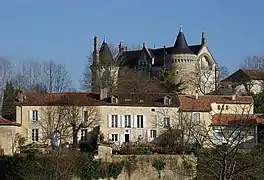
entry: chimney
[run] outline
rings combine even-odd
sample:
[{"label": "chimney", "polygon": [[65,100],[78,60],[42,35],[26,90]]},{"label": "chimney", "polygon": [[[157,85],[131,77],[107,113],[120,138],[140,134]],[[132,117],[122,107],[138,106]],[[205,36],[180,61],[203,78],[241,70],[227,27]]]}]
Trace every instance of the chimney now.
[{"label": "chimney", "polygon": [[198,90],[195,90],[195,99],[197,100],[199,97]]},{"label": "chimney", "polygon": [[101,88],[100,91],[100,100],[103,100],[107,98],[108,96],[108,89],[106,88]]},{"label": "chimney", "polygon": [[93,62],[94,64],[98,64],[99,62],[99,45],[98,38],[96,35],[94,38],[94,45],[93,58]]},{"label": "chimney", "polygon": [[94,38],[94,52],[99,52],[99,45],[98,38],[96,35]]},{"label": "chimney", "polygon": [[233,94],[232,96],[232,100],[236,100],[236,94]]},{"label": "chimney", "polygon": [[120,41],[119,46],[119,53],[123,53],[121,52],[125,51],[125,49],[124,42],[122,41]]},{"label": "chimney", "polygon": [[26,98],[23,94],[22,92],[18,92],[15,100],[16,101],[19,103],[23,103],[24,99],[26,99]]}]

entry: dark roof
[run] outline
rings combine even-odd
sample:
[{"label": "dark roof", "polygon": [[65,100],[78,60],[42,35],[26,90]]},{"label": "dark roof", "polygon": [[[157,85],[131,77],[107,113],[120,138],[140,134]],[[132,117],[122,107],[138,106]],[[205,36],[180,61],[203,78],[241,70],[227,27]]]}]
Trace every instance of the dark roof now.
[{"label": "dark roof", "polygon": [[170,106],[175,107],[179,107],[179,102],[177,94],[161,93],[119,93],[114,95],[118,98],[118,103],[116,104],[111,103],[111,98],[110,97],[100,101],[100,95],[97,93],[73,92],[66,92],[64,93],[24,93],[25,97],[24,101],[23,101],[22,105],[27,106],[41,106],[48,105],[46,106],[59,105],[65,105],[74,104],[82,106],[97,106],[101,105],[118,106],[133,106],[142,107],[147,106],[145,107],[165,106],[163,97],[168,96],[172,97]]},{"label": "dark roof", "polygon": [[111,64],[113,61],[113,57],[109,47],[107,43],[105,42],[103,42],[100,49],[99,54],[99,59],[101,64]]},{"label": "dark roof", "polygon": [[258,70],[244,69],[240,69],[238,70],[220,82],[224,83],[243,82],[250,80],[264,80],[264,71],[262,70]]},{"label": "dark roof", "polygon": [[[166,47],[164,52],[164,48],[160,48],[154,49],[148,48],[149,52],[153,55],[155,59],[154,62],[154,66],[163,66],[164,64],[164,53],[168,54],[173,54],[175,49],[174,46],[170,46],[172,47]],[[138,60],[141,54],[142,50],[136,50],[132,51],[125,51],[120,58],[121,60],[122,58],[122,65],[125,65],[131,68],[136,66],[135,65],[138,63]],[[198,54],[200,50],[202,47],[202,45],[190,45],[192,46],[188,46],[192,53]],[[165,63],[167,63],[166,61]]]},{"label": "dark roof", "polygon": [[188,45],[185,37],[183,32],[181,31],[180,30],[177,36],[176,43],[175,41],[174,48],[172,50],[173,54],[193,54],[193,53],[190,49]]},{"label": "dark roof", "polygon": [[0,126],[20,126],[22,125],[13,121],[8,120],[4,118],[0,115]]},{"label": "dark roof", "polygon": [[211,104],[214,103],[236,104],[250,104],[253,102],[253,98],[250,96],[236,96],[236,100],[232,100],[232,96],[220,95],[199,95],[197,100],[195,95],[179,95],[180,105],[180,109],[184,111],[203,111],[208,112],[212,110],[211,108]]}]

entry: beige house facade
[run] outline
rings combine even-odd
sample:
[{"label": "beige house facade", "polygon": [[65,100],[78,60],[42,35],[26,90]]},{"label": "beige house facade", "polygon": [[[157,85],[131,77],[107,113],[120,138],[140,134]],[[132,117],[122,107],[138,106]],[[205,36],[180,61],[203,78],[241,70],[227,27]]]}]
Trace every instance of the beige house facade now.
[{"label": "beige house facade", "polygon": [[[228,128],[243,131],[238,128],[246,122],[250,125],[246,132],[251,131],[245,138],[250,139],[254,146],[257,142],[256,120],[253,110],[253,99],[249,96],[233,96],[199,95],[157,94],[143,94],[136,93],[124,94],[120,94],[102,98],[98,93],[47,93],[43,94],[29,93],[25,93],[19,106],[17,106],[17,121],[20,125],[20,133],[27,138],[27,143],[50,143],[50,135],[56,130],[61,132],[61,143],[72,143],[72,131],[68,121],[70,120],[63,118],[63,112],[53,110],[73,106],[78,106],[78,122],[84,123],[85,119],[89,119],[88,114],[93,114],[89,122],[92,125],[80,129],[78,133],[78,140],[82,140],[95,125],[100,125],[100,130],[104,137],[104,141],[112,142],[117,145],[121,145],[127,142],[138,142],[147,143],[152,141],[167,130],[171,128],[187,130],[186,134],[191,134],[190,142],[201,141],[212,142],[216,144],[226,143],[226,139],[223,135]],[[53,109],[52,112],[47,113],[47,109]],[[68,108],[66,114],[70,113]],[[98,115],[93,119],[95,113]],[[96,124],[91,122],[96,120]]]}]

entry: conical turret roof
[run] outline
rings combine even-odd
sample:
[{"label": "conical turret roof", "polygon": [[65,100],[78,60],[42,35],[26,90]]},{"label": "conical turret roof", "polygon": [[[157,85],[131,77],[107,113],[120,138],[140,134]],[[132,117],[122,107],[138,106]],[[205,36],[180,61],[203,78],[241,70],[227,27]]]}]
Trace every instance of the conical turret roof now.
[{"label": "conical turret roof", "polygon": [[193,53],[190,49],[188,45],[185,37],[183,32],[182,31],[182,26],[180,26],[180,28],[179,32],[177,36],[177,38],[174,45],[173,52],[175,54],[193,54]]}]

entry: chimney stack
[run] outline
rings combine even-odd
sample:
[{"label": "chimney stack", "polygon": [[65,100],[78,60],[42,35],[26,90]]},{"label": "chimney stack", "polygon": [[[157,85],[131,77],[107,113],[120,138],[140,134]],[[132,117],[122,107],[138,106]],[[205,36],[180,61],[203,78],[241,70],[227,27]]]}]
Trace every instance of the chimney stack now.
[{"label": "chimney stack", "polygon": [[232,100],[236,100],[236,94],[233,94],[232,96]]},{"label": "chimney stack", "polygon": [[197,100],[199,97],[198,90],[195,90],[195,99]]},{"label": "chimney stack", "polygon": [[93,56],[93,60],[95,64],[99,63],[99,41],[97,36],[95,36],[94,39],[94,47]]},{"label": "chimney stack", "polygon": [[125,51],[126,49],[125,45],[124,47],[124,42],[122,41],[120,41],[119,46],[119,53],[121,53]]}]

